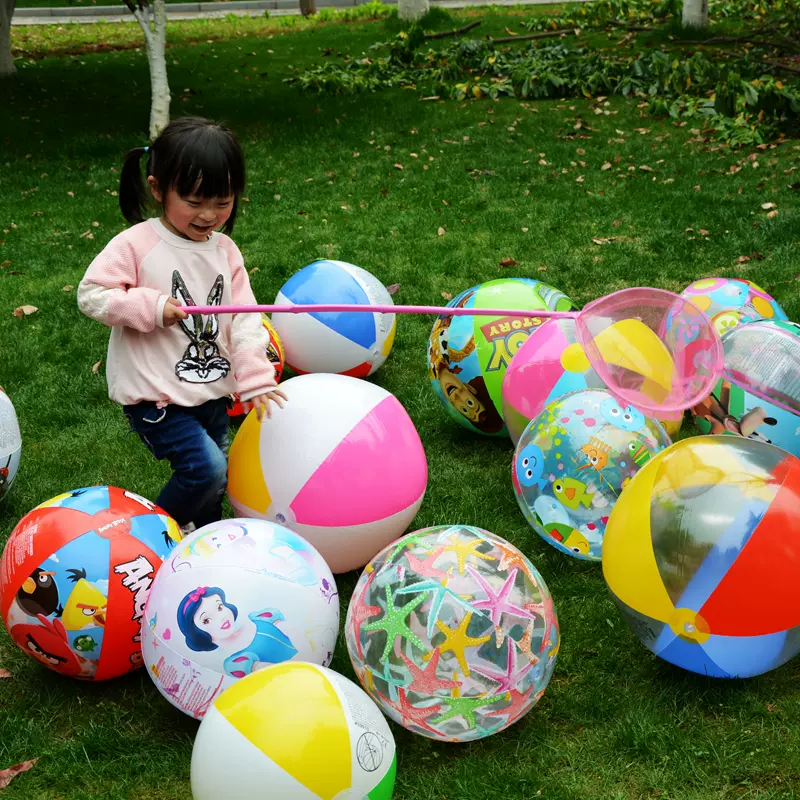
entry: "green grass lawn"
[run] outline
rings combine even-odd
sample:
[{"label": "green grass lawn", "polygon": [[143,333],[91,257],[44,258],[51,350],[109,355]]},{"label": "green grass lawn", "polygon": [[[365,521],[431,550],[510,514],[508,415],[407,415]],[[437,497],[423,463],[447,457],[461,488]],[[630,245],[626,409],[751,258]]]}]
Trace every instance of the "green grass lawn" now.
[{"label": "green grass lawn", "polygon": [[[800,214],[794,185],[800,168],[800,142],[737,153],[722,148],[688,125],[645,117],[634,101],[438,102],[408,90],[348,97],[306,96],[282,81],[303,67],[363,50],[390,35],[382,23],[282,28],[267,20],[174,25],[168,54],[174,116],[191,112],[226,120],[239,132],[248,158],[249,187],[234,237],[244,254],[257,298],[268,303],[291,273],[318,258],[331,257],[362,265],[387,284],[400,283],[395,302],[435,304],[480,281],[515,275],[545,279],[581,304],[622,286],[649,285],[679,291],[694,279],[715,275],[748,277],[771,291],[792,318],[800,317],[797,252]],[[554,595],[564,639],[553,679],[540,705],[507,732],[468,746],[435,743],[393,727],[400,756],[396,800],[615,799],[797,798],[800,794],[800,663],[791,663],[769,675],[741,682],[714,681],[682,672],[656,659],[635,639],[610,602],[599,566],[572,561],[546,544],[530,529],[517,508],[510,481],[511,443],[478,439],[448,420],[427,383],[425,350],[432,319],[401,318],[394,352],[375,380],[400,398],[418,427],[431,465],[428,495],[413,527],[459,522],[483,526],[514,542],[532,558]],[[108,330],[78,314],[74,289],[94,255],[124,226],[115,195],[124,150],[146,142],[150,84],[145,57],[129,34],[105,27],[122,49],[101,53],[81,52],[78,39],[102,36],[89,26],[60,33],[13,29],[19,75],[4,91],[0,192],[0,381],[17,405],[24,439],[22,471],[0,511],[0,543],[33,505],[68,489],[109,482],[155,498],[168,472],[132,437],[93,365],[105,358]],[[196,724],[165,702],[144,672],[98,686],[72,682],[40,668],[18,650],[0,633],[0,663],[14,678],[0,681],[0,768],[38,756],[38,764],[1,792],[4,800],[189,798],[189,765]],[[481,32],[518,31],[519,16],[487,15]],[[353,678],[342,639],[332,667]],[[357,574],[340,578],[343,615]],[[22,320],[11,314],[21,304],[40,309]]]}]

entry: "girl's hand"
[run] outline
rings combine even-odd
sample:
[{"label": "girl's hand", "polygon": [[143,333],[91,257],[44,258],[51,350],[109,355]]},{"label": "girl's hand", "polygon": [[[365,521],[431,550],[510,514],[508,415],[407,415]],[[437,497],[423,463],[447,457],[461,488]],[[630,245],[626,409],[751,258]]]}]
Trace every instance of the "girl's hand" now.
[{"label": "girl's hand", "polygon": [[169,297],[164,306],[163,313],[163,326],[166,327],[173,325],[179,320],[188,318],[188,315],[181,307],[179,301],[175,298]]},{"label": "girl's hand", "polygon": [[270,401],[275,402],[281,409],[288,399],[284,392],[278,389],[277,389],[258,395],[243,403],[244,410],[247,414],[251,409],[255,409],[259,422],[263,419],[265,411],[267,418],[271,418],[271,408]]}]

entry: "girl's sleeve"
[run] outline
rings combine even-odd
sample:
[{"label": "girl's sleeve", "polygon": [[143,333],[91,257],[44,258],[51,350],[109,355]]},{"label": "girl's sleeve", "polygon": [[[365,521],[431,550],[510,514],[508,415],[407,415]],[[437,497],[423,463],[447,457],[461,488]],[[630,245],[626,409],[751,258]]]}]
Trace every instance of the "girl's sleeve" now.
[{"label": "girl's sleeve", "polygon": [[[261,321],[261,315],[257,313],[242,313],[233,316],[231,332],[231,345],[234,369],[239,397],[243,402],[271,390],[277,386],[274,367],[267,357],[267,349],[269,342],[269,336]],[[232,303],[238,305],[242,304],[255,305],[256,300],[252,291],[241,253],[236,245],[227,237],[223,237],[222,242],[227,251],[228,261],[231,273]]]},{"label": "girl's sleeve", "polygon": [[163,326],[163,311],[168,297],[155,289],[138,286],[138,266],[143,258],[159,241],[158,233],[145,223],[137,226],[116,236],[92,262],[78,287],[77,300],[80,311],[91,318],[110,326],[124,326],[146,333]]}]

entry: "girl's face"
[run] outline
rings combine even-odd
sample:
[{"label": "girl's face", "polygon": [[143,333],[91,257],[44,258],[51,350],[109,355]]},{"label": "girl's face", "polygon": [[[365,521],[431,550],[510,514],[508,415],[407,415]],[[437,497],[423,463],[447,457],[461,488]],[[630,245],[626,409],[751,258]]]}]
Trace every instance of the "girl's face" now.
[{"label": "girl's face", "polygon": [[234,196],[211,198],[202,198],[194,194],[183,197],[174,189],[170,188],[166,193],[159,192],[153,176],[148,176],[148,182],[155,200],[163,205],[162,221],[173,233],[193,241],[206,241],[213,231],[223,226],[230,217],[233,207]]},{"label": "girl's face", "polygon": [[214,643],[234,633],[234,616],[232,610],[222,603],[221,597],[215,594],[202,599],[200,605],[194,616],[194,622],[198,629],[209,634]]}]

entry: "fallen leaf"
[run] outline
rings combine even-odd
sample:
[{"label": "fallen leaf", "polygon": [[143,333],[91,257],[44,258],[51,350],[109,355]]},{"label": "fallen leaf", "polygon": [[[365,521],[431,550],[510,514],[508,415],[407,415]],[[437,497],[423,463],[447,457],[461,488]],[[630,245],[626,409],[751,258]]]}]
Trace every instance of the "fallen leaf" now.
[{"label": "fallen leaf", "polygon": [[0,267],[5,268],[13,263],[9,260],[6,260],[1,263],[0,262]]},{"label": "fallen leaf", "polygon": [[601,171],[605,171],[610,169],[612,168],[612,164],[611,163],[607,161],[601,167]]},{"label": "fallen leaf", "polygon": [[616,237],[604,238],[606,237],[593,237],[592,242],[598,245],[604,245],[609,244],[614,241],[615,241]]},{"label": "fallen leaf", "polygon": [[762,204],[761,207],[764,210],[768,210],[776,208],[776,204],[772,202],[769,202]]},{"label": "fallen leaf", "polygon": [[384,196],[385,197],[387,196],[389,192],[388,188],[384,188],[380,189],[380,194]]},{"label": "fallen leaf", "polygon": [[612,222],[612,226],[615,228],[616,228],[620,227],[621,223],[619,220],[615,220]]},{"label": "fallen leaf", "polygon": [[389,294],[393,296],[397,293],[400,288],[400,284],[392,284],[386,287],[386,288]]},{"label": "fallen leaf", "polygon": [[446,232],[444,228],[440,226],[437,232],[439,236],[441,236],[445,235]]},{"label": "fallen leaf", "polygon": [[800,190],[800,181],[787,185],[787,187],[791,190]]},{"label": "fallen leaf", "polygon": [[520,230],[525,233],[529,232],[529,228],[528,227],[524,227]]},{"label": "fallen leaf", "polygon": [[441,295],[445,300],[449,300],[448,301],[453,299],[453,295],[449,292],[443,291],[442,293],[441,291]]},{"label": "fallen leaf", "polygon": [[772,210],[767,213],[767,218],[773,218],[777,216],[779,212],[776,210]]},{"label": "fallen leaf", "polygon": [[708,230],[702,229],[698,229],[698,232],[703,236],[708,236],[710,232]]},{"label": "fallen leaf", "polygon": [[278,201],[281,199],[281,195],[279,194],[274,194],[274,200]]},{"label": "fallen leaf", "polygon": [[508,257],[503,259],[498,263],[502,267],[509,267],[517,265],[518,262],[512,258]]},{"label": "fallen leaf", "polygon": [[70,191],[68,191],[67,194],[69,196],[72,198],[74,198],[74,192]]},{"label": "fallen leaf", "polygon": [[700,185],[696,185],[692,188],[696,191],[700,191],[701,190],[701,186]]},{"label": "fallen leaf", "polygon": [[69,292],[73,291],[74,287],[73,285],[66,285],[63,287],[63,291],[65,292]]},{"label": "fallen leaf", "polygon": [[742,255],[744,256],[739,256],[736,260],[737,263],[746,263],[752,260],[750,256],[746,256]]},{"label": "fallen leaf", "polygon": [[506,33],[511,36],[516,36],[519,35],[515,32],[514,32],[507,27],[506,26],[505,31]]},{"label": "fallen leaf", "polygon": [[583,183],[585,179],[584,180],[584,176],[579,176],[576,178],[576,182],[581,183]]},{"label": "fallen leaf", "polygon": [[398,162],[394,164],[394,167],[399,170],[403,170],[404,166],[400,163]]},{"label": "fallen leaf", "polygon": [[3,669],[0,669],[0,679],[3,679],[12,678],[12,674],[7,670]]},{"label": "fallen leaf", "polygon": [[92,367],[92,373],[97,374],[102,364],[102,359],[99,360],[99,361],[95,363]]},{"label": "fallen leaf", "polygon": [[0,789],[7,787],[11,781],[18,775],[31,769],[35,764],[38,759],[35,759],[17,764],[4,770],[0,770]]},{"label": "fallen leaf", "polygon": [[652,172],[653,170],[650,166],[646,165],[639,165],[639,170],[648,172]]},{"label": "fallen leaf", "polygon": [[13,315],[20,319],[24,316],[30,315],[38,311],[37,307],[30,305],[25,305],[16,308],[13,313]]},{"label": "fallen leaf", "polygon": [[[93,221],[92,224],[93,227],[99,227],[100,225],[101,224],[97,221]],[[245,199],[247,198],[243,198],[241,199]]]}]

